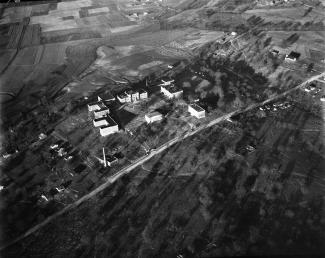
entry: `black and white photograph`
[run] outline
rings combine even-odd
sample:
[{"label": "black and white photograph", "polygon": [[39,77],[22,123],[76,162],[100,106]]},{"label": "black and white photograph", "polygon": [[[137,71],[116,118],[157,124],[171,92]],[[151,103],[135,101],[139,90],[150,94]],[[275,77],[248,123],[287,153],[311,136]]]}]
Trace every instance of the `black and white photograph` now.
[{"label": "black and white photograph", "polygon": [[325,257],[325,0],[0,0],[0,258],[166,258],[271,257]]}]

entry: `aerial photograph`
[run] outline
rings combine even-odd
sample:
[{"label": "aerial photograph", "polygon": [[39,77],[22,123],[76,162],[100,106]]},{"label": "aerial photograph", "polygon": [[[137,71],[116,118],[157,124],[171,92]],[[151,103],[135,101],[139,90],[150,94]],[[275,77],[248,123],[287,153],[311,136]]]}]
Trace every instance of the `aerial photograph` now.
[{"label": "aerial photograph", "polygon": [[140,258],[271,257],[325,257],[325,0],[0,0],[0,258],[46,257],[63,258]]}]

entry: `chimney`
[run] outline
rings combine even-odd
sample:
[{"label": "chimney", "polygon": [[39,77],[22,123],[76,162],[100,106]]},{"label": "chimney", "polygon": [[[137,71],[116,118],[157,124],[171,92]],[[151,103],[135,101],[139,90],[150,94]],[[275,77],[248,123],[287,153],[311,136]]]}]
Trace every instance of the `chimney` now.
[{"label": "chimney", "polygon": [[102,150],[103,150],[103,157],[104,163],[104,167],[107,167],[106,157],[105,152],[104,146]]}]

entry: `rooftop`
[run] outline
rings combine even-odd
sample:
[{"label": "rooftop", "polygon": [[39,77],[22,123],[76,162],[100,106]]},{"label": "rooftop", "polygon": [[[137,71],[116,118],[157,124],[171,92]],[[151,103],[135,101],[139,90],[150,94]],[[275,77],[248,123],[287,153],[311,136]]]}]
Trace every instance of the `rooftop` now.
[{"label": "rooftop", "polygon": [[183,91],[184,90],[178,88],[178,86],[177,88],[175,84],[173,84],[166,86],[161,86],[163,87],[171,93],[174,93]]},{"label": "rooftop", "polygon": [[287,57],[291,59],[295,59],[293,58],[298,59],[299,58],[301,54],[297,52],[291,51],[289,55]]},{"label": "rooftop", "polygon": [[105,157],[108,162],[111,162],[119,160],[114,156],[109,154],[105,154]]},{"label": "rooftop", "polygon": [[98,97],[103,100],[105,101],[106,100],[113,100],[116,98],[110,93],[103,93],[105,94],[100,94]]},{"label": "rooftop", "polygon": [[143,89],[139,89],[139,93],[142,94],[143,93],[147,93],[147,91]]},{"label": "rooftop", "polygon": [[195,104],[190,104],[190,106],[198,112],[206,111],[204,109],[198,105],[194,103]]},{"label": "rooftop", "polygon": [[107,124],[107,125],[100,126],[100,128],[103,128],[101,129],[117,125],[117,124],[109,115],[104,118],[100,119],[101,120],[106,120]]},{"label": "rooftop", "polygon": [[162,114],[157,111],[152,112],[145,115],[150,118],[157,116],[162,116]]}]

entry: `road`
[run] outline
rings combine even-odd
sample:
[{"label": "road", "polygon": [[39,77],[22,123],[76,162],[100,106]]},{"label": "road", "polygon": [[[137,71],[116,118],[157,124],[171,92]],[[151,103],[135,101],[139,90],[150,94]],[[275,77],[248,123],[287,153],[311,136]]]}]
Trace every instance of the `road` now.
[{"label": "road", "polygon": [[321,73],[321,74],[311,77],[295,87],[275,96],[268,99],[260,103],[250,105],[244,109],[236,110],[232,112],[226,114],[211,121],[207,124],[199,127],[194,131],[188,132],[169,141],[164,144],[158,148],[151,151],[151,153],[134,161],[134,163],[122,169],[118,172],[106,179],[108,180],[89,193],[85,195],[73,203],[68,205],[61,210],[57,212],[50,216],[42,222],[33,227],[20,236],[13,240],[7,243],[0,247],[0,251],[18,242],[28,236],[29,236],[53,221],[60,216],[73,209],[77,207],[81,204],[87,201],[105,189],[121,177],[126,174],[130,173],[134,169],[139,166],[140,166],[155,156],[161,153],[173,145],[183,140],[219,123],[224,121],[232,116],[236,115],[250,111],[255,108],[262,106],[266,104],[280,99],[284,97],[294,91],[319,78],[325,76],[325,72]]}]

